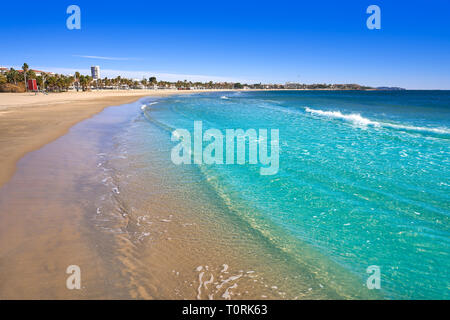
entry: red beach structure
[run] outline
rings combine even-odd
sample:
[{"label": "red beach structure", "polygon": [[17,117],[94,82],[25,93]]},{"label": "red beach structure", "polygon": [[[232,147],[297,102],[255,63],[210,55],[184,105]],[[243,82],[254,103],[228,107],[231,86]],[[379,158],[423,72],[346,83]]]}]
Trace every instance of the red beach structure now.
[{"label": "red beach structure", "polygon": [[28,90],[32,91],[36,91],[38,90],[37,88],[37,84],[36,79],[28,79],[27,82],[27,86]]}]

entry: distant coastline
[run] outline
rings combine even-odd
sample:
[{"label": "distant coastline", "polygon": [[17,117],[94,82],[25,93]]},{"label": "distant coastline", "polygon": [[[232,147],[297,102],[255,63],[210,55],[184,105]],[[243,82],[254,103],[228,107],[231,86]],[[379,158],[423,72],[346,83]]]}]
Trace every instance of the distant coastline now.
[{"label": "distant coastline", "polygon": [[236,82],[196,82],[184,80],[172,81],[159,80],[153,77],[138,79],[131,79],[119,76],[112,78],[105,77],[101,79],[100,72],[100,66],[95,66],[91,67],[91,75],[83,75],[79,72],[75,72],[73,75],[59,74],[50,71],[46,71],[31,69],[26,62],[24,63],[21,70],[16,70],[10,66],[10,68],[0,67],[0,92],[24,92],[28,91],[37,92],[55,92],[78,91],[105,90],[165,90],[169,89],[174,90],[229,90],[233,89],[244,90],[372,90],[406,90],[399,87],[374,87],[357,84],[332,84],[322,83],[310,84],[290,82],[280,83],[255,83],[251,84]]},{"label": "distant coastline", "polygon": [[388,91],[401,91],[406,90],[405,88],[397,87],[378,87],[375,89],[379,90]]}]

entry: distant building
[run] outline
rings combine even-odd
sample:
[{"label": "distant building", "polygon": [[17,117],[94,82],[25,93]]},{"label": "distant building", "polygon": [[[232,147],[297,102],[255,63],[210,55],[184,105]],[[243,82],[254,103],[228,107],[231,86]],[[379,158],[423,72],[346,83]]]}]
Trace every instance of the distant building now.
[{"label": "distant building", "polygon": [[[41,75],[45,74],[49,73],[44,71],[32,69],[30,70],[34,72],[36,76],[43,76]],[[19,70],[19,72],[23,72],[23,70]]]},{"label": "distant building", "polygon": [[[54,74],[56,73],[43,71],[39,70],[32,69],[28,70],[34,72],[37,77],[45,75],[56,75]],[[23,73],[23,70],[17,70],[17,72],[22,73]],[[9,68],[8,71],[10,70]]]},{"label": "distant building", "polygon": [[287,89],[299,89],[303,86],[301,84],[292,82],[286,82],[284,87]]},{"label": "distant building", "polygon": [[100,79],[100,67],[98,66],[91,66],[91,73],[93,80],[97,80]]}]

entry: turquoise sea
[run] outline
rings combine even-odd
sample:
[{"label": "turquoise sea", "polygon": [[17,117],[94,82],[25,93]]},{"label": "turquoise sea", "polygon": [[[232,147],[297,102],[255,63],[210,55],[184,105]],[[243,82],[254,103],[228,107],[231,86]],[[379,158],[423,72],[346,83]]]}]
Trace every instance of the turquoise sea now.
[{"label": "turquoise sea", "polygon": [[[194,172],[183,176],[181,183],[192,185],[190,197],[195,198],[201,187],[216,195],[209,200],[219,202],[234,218],[234,223],[249,226],[265,240],[263,244],[279,251],[311,273],[317,281],[331,286],[348,297],[359,297],[358,292],[365,289],[368,266],[377,266],[380,270],[381,290],[374,289],[377,298],[398,299],[450,299],[450,91],[284,91],[250,92],[242,91],[170,96],[158,99],[150,98],[142,100],[143,108],[133,110],[136,117],[132,127],[120,140],[121,145],[131,145],[131,139],[137,139],[153,147],[127,150],[144,158],[159,157],[161,167],[176,167],[174,175],[184,171]],[[248,164],[174,165],[170,159],[170,151],[178,142],[171,141],[171,132],[182,127],[192,132],[194,121],[203,121],[203,130],[214,128],[223,132],[227,129],[279,129],[279,171],[274,175],[260,175],[259,165]]]}]

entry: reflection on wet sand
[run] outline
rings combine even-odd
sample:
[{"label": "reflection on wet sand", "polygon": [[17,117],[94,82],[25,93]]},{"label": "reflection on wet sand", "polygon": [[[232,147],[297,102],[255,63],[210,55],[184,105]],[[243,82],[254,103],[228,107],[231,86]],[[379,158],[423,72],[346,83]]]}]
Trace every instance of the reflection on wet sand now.
[{"label": "reflection on wet sand", "polygon": [[[166,133],[151,125],[139,114],[139,102],[122,108],[108,108],[98,115],[73,127],[68,134],[23,158],[19,163],[16,176],[0,190],[0,299],[26,298],[37,299],[117,299],[270,299],[338,297],[333,291],[315,281],[313,276],[305,272],[279,250],[264,245],[266,240],[251,228],[233,221],[236,217],[217,201],[207,201],[217,196],[195,175],[195,171],[183,170],[169,163],[168,154]],[[79,265],[81,270],[81,290],[67,290],[66,285],[66,268],[70,265]],[[141,140],[140,130],[145,130],[153,137],[152,141]]]}]

